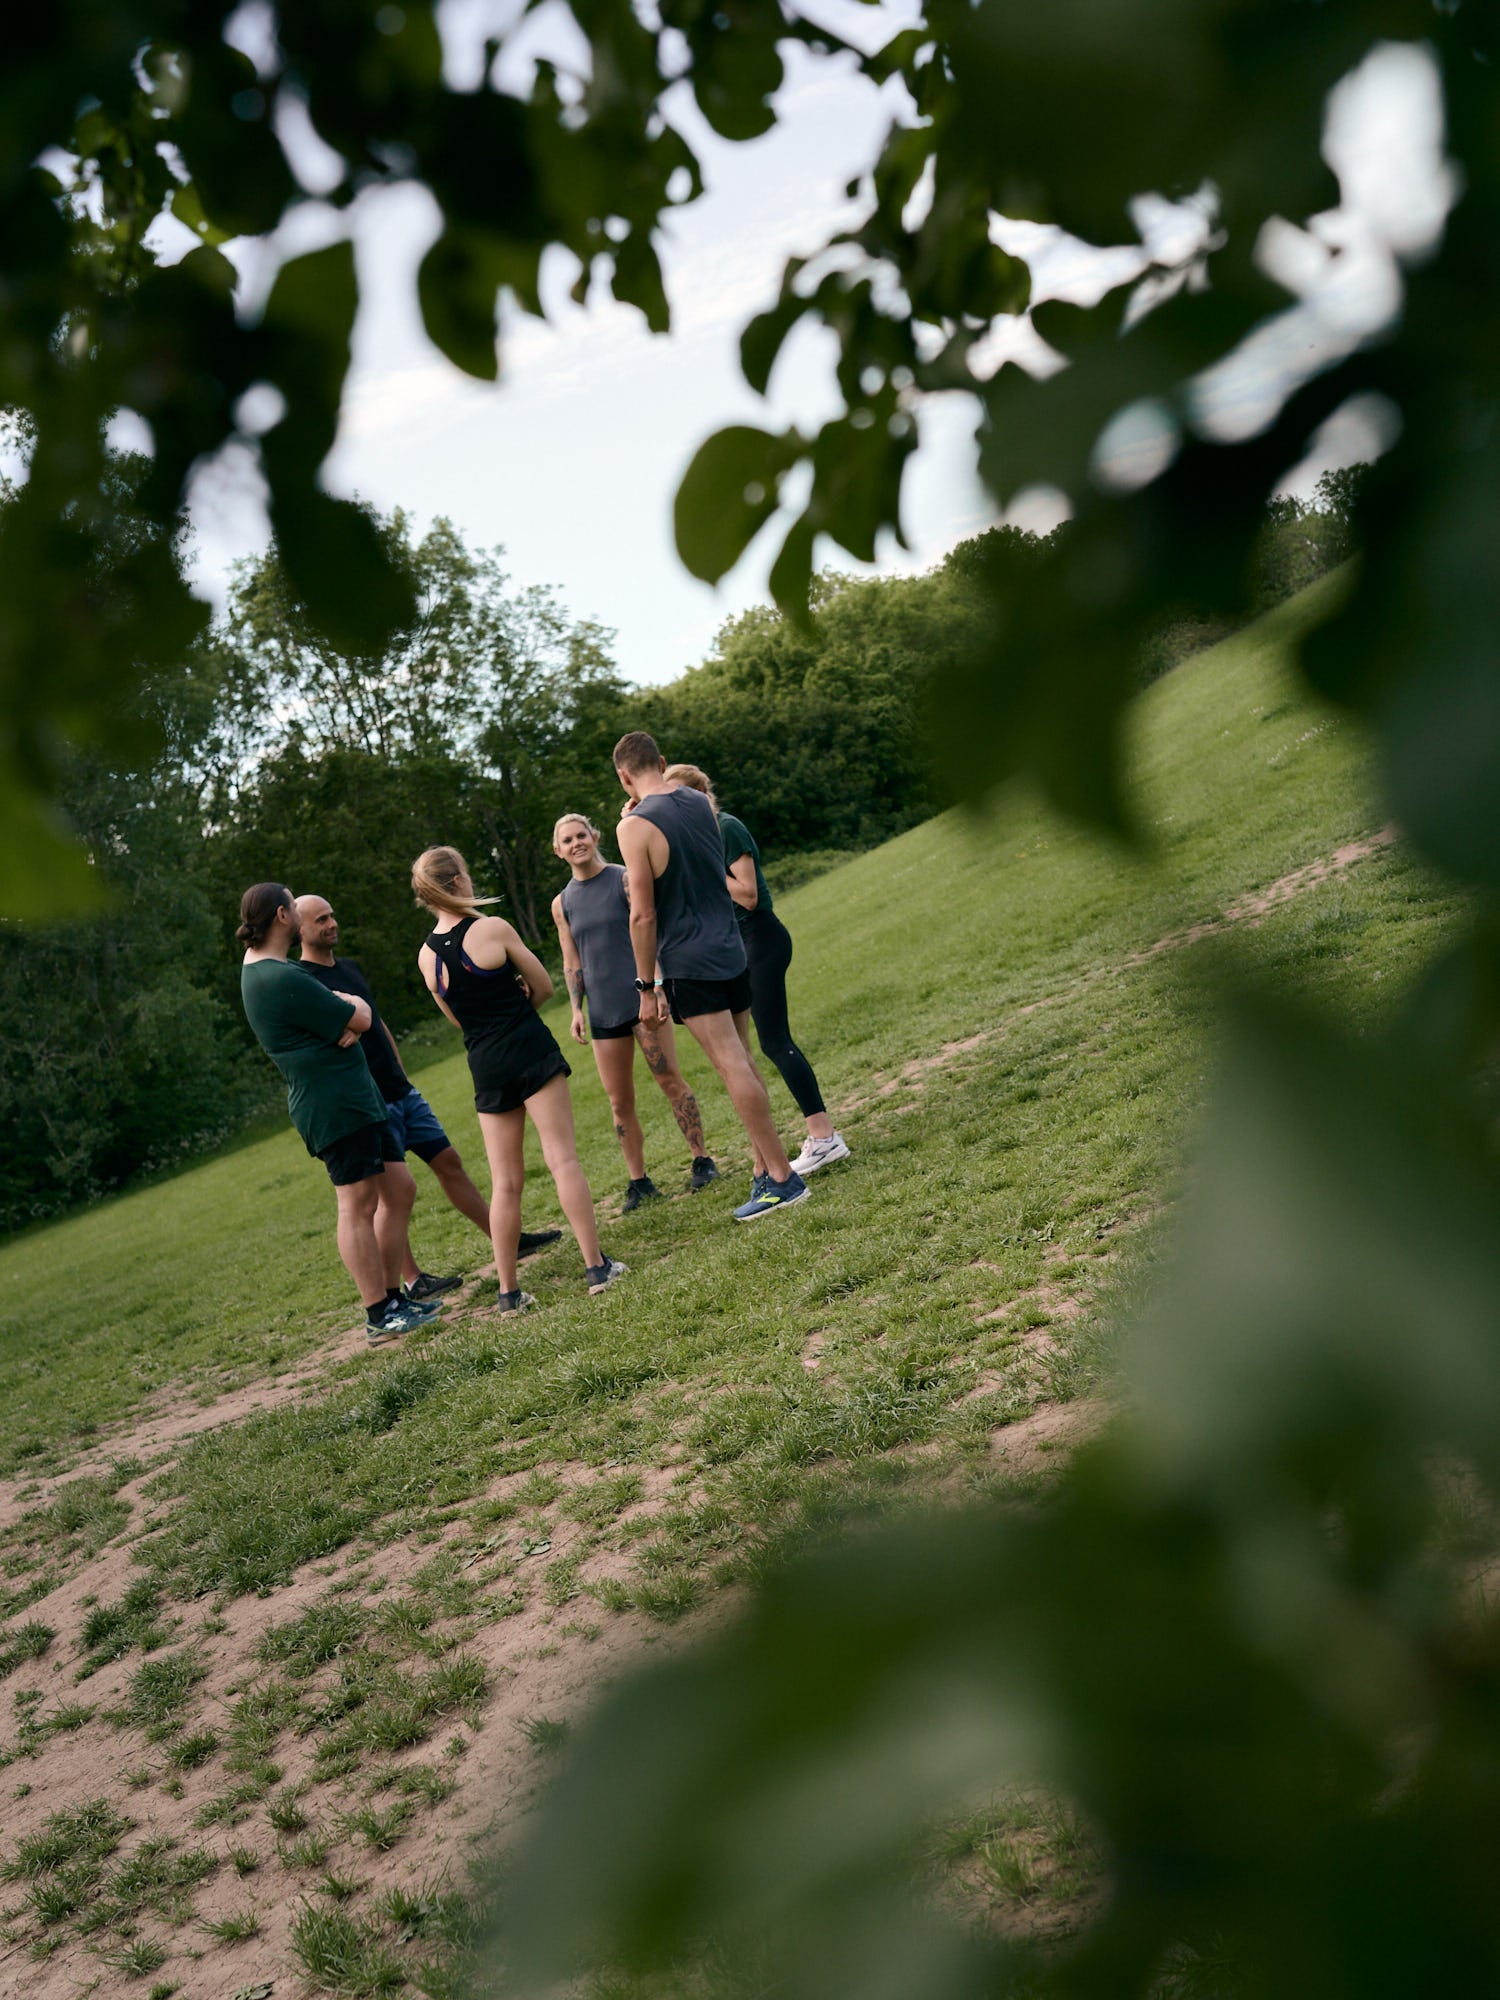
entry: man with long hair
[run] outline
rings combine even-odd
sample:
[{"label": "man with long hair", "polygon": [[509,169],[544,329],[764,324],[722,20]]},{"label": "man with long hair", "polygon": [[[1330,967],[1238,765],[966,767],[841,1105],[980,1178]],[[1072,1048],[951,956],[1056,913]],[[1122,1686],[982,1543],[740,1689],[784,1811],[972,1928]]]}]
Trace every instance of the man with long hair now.
[{"label": "man with long hair", "polygon": [[287,1082],[289,1114],[309,1153],[322,1160],[336,1192],[338,1250],[366,1308],[366,1342],[377,1347],[430,1320],[441,1306],[402,1298],[399,1273],[416,1186],[389,1131],[385,1105],[358,1044],[374,1020],[368,1003],[347,991],[328,991],[288,954],[302,933],[295,900],[285,885],[264,881],[242,895],[237,936],[246,947],[241,978],[242,999],[250,1027]]}]

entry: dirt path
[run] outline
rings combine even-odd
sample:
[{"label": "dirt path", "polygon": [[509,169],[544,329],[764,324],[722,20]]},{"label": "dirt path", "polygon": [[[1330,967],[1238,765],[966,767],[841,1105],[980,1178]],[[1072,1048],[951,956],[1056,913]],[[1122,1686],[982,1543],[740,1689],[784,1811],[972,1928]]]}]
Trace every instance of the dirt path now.
[{"label": "dirt path", "polygon": [[996,1025],[942,1045],[934,1053],[909,1061],[893,1076],[875,1076],[876,1088],[844,1101],[838,1108],[845,1116],[906,1089],[920,1092],[929,1074],[1004,1036],[1013,1024],[1038,1012],[1071,1001],[1098,984],[1151,963],[1159,957],[1239,927],[1255,928],[1274,910],[1390,848],[1397,840],[1396,828],[1388,826],[1336,849],[1332,854],[1288,873],[1261,890],[1231,902],[1220,915],[1166,934],[1147,947],[1087,973],[1054,993],[1015,1009]]}]

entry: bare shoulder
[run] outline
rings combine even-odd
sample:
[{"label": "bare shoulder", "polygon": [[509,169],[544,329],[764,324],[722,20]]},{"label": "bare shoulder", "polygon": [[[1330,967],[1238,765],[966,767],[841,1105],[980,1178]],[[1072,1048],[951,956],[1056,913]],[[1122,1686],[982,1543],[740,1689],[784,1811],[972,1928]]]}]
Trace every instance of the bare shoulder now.
[{"label": "bare shoulder", "polygon": [[494,915],[487,915],[476,918],[466,937],[466,946],[480,945],[508,949],[521,941],[515,928],[507,919]]},{"label": "bare shoulder", "polygon": [[560,926],[565,922],[564,915],[562,894],[560,892],[552,901],[550,908],[554,923]]}]

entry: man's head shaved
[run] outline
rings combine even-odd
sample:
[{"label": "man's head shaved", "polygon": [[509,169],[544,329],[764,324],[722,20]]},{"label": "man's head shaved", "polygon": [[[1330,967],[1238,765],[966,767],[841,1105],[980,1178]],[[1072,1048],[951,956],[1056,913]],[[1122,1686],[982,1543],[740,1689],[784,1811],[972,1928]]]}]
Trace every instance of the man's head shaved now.
[{"label": "man's head shaved", "polygon": [[310,892],[296,897],[296,906],[299,916],[305,921],[318,918],[331,911],[331,906],[326,899],[319,895]]}]

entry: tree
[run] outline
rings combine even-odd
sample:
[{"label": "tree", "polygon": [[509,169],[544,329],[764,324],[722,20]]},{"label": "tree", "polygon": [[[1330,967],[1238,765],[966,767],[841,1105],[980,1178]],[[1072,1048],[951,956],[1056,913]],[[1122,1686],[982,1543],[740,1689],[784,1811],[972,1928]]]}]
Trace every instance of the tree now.
[{"label": "tree", "polygon": [[[238,831],[228,847],[254,880],[266,877],[273,851],[290,877],[301,882],[312,864],[368,926],[382,925],[373,897],[354,904],[350,891],[357,881],[391,892],[399,876],[407,905],[406,870],[419,849],[438,840],[459,845],[504,893],[508,912],[531,939],[543,937],[555,870],[550,828],[578,785],[592,804],[619,728],[604,740],[625,690],[608,650],[613,636],[591,620],[574,620],[545,586],[512,590],[499,551],[473,551],[441,517],[419,539],[400,510],[385,518],[367,511],[372,534],[404,582],[414,610],[378,649],[356,651],[329,638],[294,585],[278,545],[237,571],[220,644],[226,660],[224,702],[249,759],[245,795],[229,812]],[[399,990],[412,988],[403,943]]]}]

